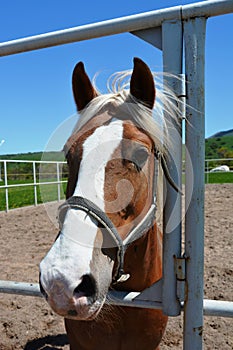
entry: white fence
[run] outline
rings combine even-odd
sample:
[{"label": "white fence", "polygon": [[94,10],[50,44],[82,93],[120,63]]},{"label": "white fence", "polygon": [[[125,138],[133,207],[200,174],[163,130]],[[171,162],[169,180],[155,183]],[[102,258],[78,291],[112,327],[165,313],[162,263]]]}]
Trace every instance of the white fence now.
[{"label": "white fence", "polygon": [[[0,195],[1,201],[0,210],[4,210],[8,211],[16,207],[30,204],[35,206],[42,202],[41,196],[38,190],[46,185],[49,186],[54,185],[56,189],[51,197],[44,198],[44,201],[59,201],[65,198],[63,185],[67,182],[66,178],[68,174],[66,169],[64,172],[64,165],[67,163],[63,161],[46,161],[12,160],[0,160]],[[221,182],[233,182],[233,158],[224,158],[220,159],[205,159],[205,177],[206,183],[213,182],[218,182],[217,176],[214,176],[210,174],[213,168],[223,164],[229,166],[230,171],[225,173]],[[32,194],[26,202],[19,205],[10,203],[9,199],[10,194],[13,199],[14,194],[8,193],[12,189],[17,189],[25,190],[25,187],[31,187],[31,192]],[[18,164],[16,163],[28,165],[26,169],[27,170],[19,171],[16,165],[13,169],[8,169],[9,165]],[[185,169],[185,162],[183,162],[183,169]],[[42,169],[44,165],[46,168]],[[38,192],[39,194],[39,200],[38,197]]]},{"label": "white fence", "polygon": [[[230,182],[233,183],[233,158],[223,158],[221,159],[206,159],[205,162],[205,182],[207,183],[211,183],[220,182],[220,178],[221,176],[221,181],[222,183],[226,182]],[[226,166],[226,169],[218,169],[222,166]]]},{"label": "white fence", "polygon": [[[67,182],[67,180],[61,180],[66,175],[62,169],[62,167],[67,163],[62,161],[46,161],[4,160],[0,160],[0,193],[1,203],[0,210],[8,210],[15,207],[32,204],[36,206],[39,202],[55,200],[59,201],[64,198],[63,184]],[[25,203],[17,204],[11,204],[9,198],[11,196],[13,201],[14,192],[10,193],[11,189],[20,189],[24,192],[27,186],[27,190],[31,186],[31,194],[29,190],[29,198],[25,199]],[[45,186],[51,186],[56,187],[56,193],[47,198],[42,196],[39,190],[40,189]],[[17,166],[11,167],[15,164],[26,165],[26,168],[24,168],[21,172]],[[46,191],[42,192],[46,194]]]}]

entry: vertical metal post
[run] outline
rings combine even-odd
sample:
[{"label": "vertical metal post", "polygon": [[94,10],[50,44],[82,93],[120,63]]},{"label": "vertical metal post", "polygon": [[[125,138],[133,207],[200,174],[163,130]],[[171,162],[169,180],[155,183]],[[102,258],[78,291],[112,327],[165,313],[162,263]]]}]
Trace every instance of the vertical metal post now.
[{"label": "vertical metal post", "polygon": [[57,180],[58,186],[57,184],[58,188],[57,186],[58,197],[58,201],[60,201],[61,198],[60,193],[60,185],[61,187],[60,178],[60,166],[59,168],[60,163],[58,162],[56,163],[57,171]]},{"label": "vertical metal post", "polygon": [[[184,350],[198,350],[202,349],[203,318],[203,277],[204,255],[204,169],[205,154],[204,152],[205,142],[204,105],[204,72],[205,50],[205,38],[206,18],[194,18],[184,22],[185,61],[187,84],[187,102],[186,115],[187,119],[186,128],[186,146],[188,150],[189,156],[186,156],[186,190],[185,203],[186,207],[185,228],[186,279],[186,289],[184,307]],[[189,176],[194,170],[194,176]]]},{"label": "vertical metal post", "polygon": [[4,160],[4,173],[5,187],[6,185],[5,190],[6,206],[6,210],[8,213],[9,209],[9,202],[8,189],[7,185],[8,187],[7,171],[7,162],[8,161]]},{"label": "vertical metal post", "polygon": [[36,207],[38,203],[37,198],[37,188],[36,173],[36,168],[35,161],[33,161],[33,174],[34,190],[34,204]]},{"label": "vertical metal post", "polygon": [[[163,232],[164,236],[163,243],[163,289],[162,293],[163,311],[166,314],[170,316],[175,316],[180,314],[180,304],[177,295],[177,284],[175,270],[175,257],[180,257],[181,251],[181,197],[168,183],[167,186],[163,222]],[[182,35],[182,22],[178,20],[176,21],[167,21],[163,22],[162,29],[163,63],[164,71],[178,75],[182,73],[182,44],[183,40]],[[181,125],[181,121],[177,119],[177,124],[173,120],[169,120],[169,125],[167,130],[172,147],[170,147],[168,165],[170,174],[174,181],[181,187],[182,181],[182,146]],[[170,77],[164,77],[165,83],[177,92],[177,79]]]}]

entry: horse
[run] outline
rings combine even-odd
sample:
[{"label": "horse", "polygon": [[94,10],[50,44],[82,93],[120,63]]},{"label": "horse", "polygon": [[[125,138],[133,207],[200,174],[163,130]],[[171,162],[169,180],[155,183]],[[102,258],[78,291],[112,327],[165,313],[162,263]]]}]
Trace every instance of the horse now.
[{"label": "horse", "polygon": [[72,81],[73,95],[80,117],[64,147],[69,171],[65,202],[60,206],[58,215],[60,226],[58,235],[53,245],[40,264],[40,287],[42,293],[55,313],[64,317],[66,330],[71,350],[92,350],[97,349],[106,350],[110,348],[114,350],[153,350],[158,349],[167,324],[167,316],[160,310],[110,305],[107,296],[109,290],[124,291],[141,291],[162,279],[162,231],[155,219],[158,185],[158,170],[161,163],[170,183],[176,188],[168,173],[165,160],[168,152],[169,141],[164,132],[164,126],[153,117],[154,105],[158,95],[163,93],[156,90],[154,76],[147,64],[138,58],[134,58],[133,70],[113,77],[112,92],[102,95],[88,77],[83,63],[79,62],[73,70]]}]

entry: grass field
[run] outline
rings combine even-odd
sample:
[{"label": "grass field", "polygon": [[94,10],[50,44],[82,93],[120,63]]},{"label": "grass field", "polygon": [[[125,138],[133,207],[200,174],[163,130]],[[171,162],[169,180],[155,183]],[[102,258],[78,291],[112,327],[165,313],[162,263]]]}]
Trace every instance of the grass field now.
[{"label": "grass field", "polygon": [[[7,171],[8,185],[27,184],[33,183],[33,163],[28,161],[36,161],[35,166],[35,172],[37,181],[47,181],[49,182],[56,181],[57,167],[57,163],[49,164],[41,164],[39,160],[56,161],[64,161],[64,156],[63,152],[49,152],[45,153],[39,152],[28,153],[9,155],[0,155],[0,177],[4,178],[4,168],[3,159],[10,160],[7,164]],[[34,205],[36,196],[38,205],[43,202],[58,201],[58,184],[51,184],[47,185],[36,186],[36,195],[35,197],[35,189],[34,185],[8,188],[8,199],[9,209],[18,208],[23,206]],[[214,137],[206,140],[206,158],[210,158],[227,157],[233,158],[233,135],[228,136]],[[233,172],[217,173],[205,173],[205,183],[233,183]],[[229,159],[229,161],[224,159],[224,163],[214,160],[204,164],[207,170],[222,164],[228,165],[233,170],[233,160]],[[4,186],[4,181],[0,181],[0,206],[0,211],[6,210],[6,191],[1,186]],[[67,164],[59,164],[59,176],[66,180],[68,175]],[[65,196],[66,183],[64,183],[59,186],[60,198],[64,200]],[[17,160],[21,160],[21,162],[17,162]]]},{"label": "grass field", "polygon": [[[8,189],[8,193],[9,209],[18,208],[23,206],[34,205],[35,201],[34,185],[27,185],[29,186],[13,187]],[[49,184],[47,185],[40,185],[36,187],[37,203],[39,204],[45,202],[55,201],[58,200],[58,184]],[[227,172],[223,173],[219,172],[220,173],[205,173],[205,179],[206,183],[233,183],[233,172]],[[4,188],[0,188],[0,211],[6,210],[6,197]],[[23,184],[27,183],[28,184],[32,183],[32,179],[27,180],[12,180],[8,182],[8,185],[12,185]],[[59,189],[60,191],[60,198],[64,200],[65,196],[66,182],[60,185]],[[0,182],[0,187],[4,185],[4,182]],[[56,179],[49,179],[50,182]]]},{"label": "grass field", "polygon": [[[35,189],[34,185],[26,185],[28,186],[12,187],[8,189],[8,197],[9,209],[12,209],[35,204]],[[54,201],[58,200],[58,184],[48,184],[46,185],[42,185],[36,186],[36,195],[38,204],[46,202]],[[0,188],[0,211],[6,210],[6,196],[4,188]],[[21,181],[13,180],[9,181],[8,185],[12,185],[23,184],[27,183],[28,184],[32,183],[32,180],[25,180]],[[64,199],[65,195],[66,183],[64,183],[59,185],[60,195],[60,199]],[[4,185],[0,182],[0,186]]]},{"label": "grass field", "polygon": [[233,172],[218,172],[214,173],[205,173],[205,182],[208,183],[233,183]]}]

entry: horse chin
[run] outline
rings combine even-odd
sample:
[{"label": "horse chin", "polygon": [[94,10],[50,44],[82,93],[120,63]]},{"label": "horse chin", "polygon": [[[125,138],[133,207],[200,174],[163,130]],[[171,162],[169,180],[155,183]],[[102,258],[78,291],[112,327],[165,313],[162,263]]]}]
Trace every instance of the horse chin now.
[{"label": "horse chin", "polygon": [[101,305],[96,308],[92,310],[92,308],[86,312],[78,312],[74,309],[75,310],[70,310],[65,314],[67,315],[63,315],[64,318],[69,319],[75,320],[78,321],[91,321],[95,320],[98,316],[102,308],[102,305]]},{"label": "horse chin", "polygon": [[53,311],[60,316],[65,317],[63,318],[70,319],[80,321],[92,321],[97,318],[100,312],[105,301],[105,297],[103,300],[98,300],[94,302],[95,303],[89,305],[87,302],[78,303],[73,301],[66,305],[61,306],[57,306],[60,304],[58,304],[48,298],[48,302]]}]

